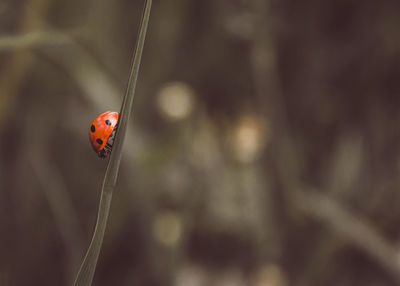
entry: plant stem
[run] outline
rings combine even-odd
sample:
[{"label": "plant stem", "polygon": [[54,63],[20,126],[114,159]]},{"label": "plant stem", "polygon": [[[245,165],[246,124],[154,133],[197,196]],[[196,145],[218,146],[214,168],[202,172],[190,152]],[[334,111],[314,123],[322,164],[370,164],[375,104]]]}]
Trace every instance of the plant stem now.
[{"label": "plant stem", "polygon": [[97,220],[95,230],[89,247],[76,278],[74,286],[90,286],[92,282],[103,240],[108,217],[111,203],[112,196],[116,183],[120,163],[122,155],[122,149],[128,122],[130,117],[139,70],[143,49],[150,13],[152,1],[146,0],[141,22],[130,74],[127,89],[121,108],[118,126],[113,145],[113,150],[110,157],[103,182]]}]

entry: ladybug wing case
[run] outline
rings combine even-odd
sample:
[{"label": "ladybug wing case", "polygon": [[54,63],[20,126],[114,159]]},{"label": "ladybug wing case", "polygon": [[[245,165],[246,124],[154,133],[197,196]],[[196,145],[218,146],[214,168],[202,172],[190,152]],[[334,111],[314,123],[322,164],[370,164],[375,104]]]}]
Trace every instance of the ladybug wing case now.
[{"label": "ladybug wing case", "polygon": [[99,156],[103,158],[107,156],[111,151],[112,144],[108,144],[109,139],[115,132],[114,130],[118,122],[119,113],[112,111],[108,111],[99,115],[95,118],[90,126],[89,131],[89,138],[92,146],[95,152],[97,152]]}]

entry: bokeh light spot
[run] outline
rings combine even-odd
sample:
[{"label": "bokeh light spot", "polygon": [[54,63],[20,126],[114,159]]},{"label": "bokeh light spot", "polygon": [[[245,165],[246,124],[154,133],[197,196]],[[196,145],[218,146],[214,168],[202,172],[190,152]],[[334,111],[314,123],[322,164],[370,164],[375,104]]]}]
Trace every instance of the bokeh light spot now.
[{"label": "bokeh light spot", "polygon": [[173,121],[179,120],[183,119],[187,117],[191,114],[193,107],[194,92],[192,88],[188,85],[184,83],[180,82],[174,82],[168,84],[161,88],[158,95],[157,102],[158,107],[162,115],[166,117],[166,119]]},{"label": "bokeh light spot", "polygon": [[273,264],[269,264],[261,266],[255,274],[252,285],[255,286],[283,286],[287,285],[287,278],[286,278],[284,273],[281,268],[277,265]]},{"label": "bokeh light spot", "polygon": [[267,120],[262,120],[258,117],[254,115],[243,115],[240,119],[237,125],[235,126],[233,134],[233,147],[235,155],[239,161],[246,163],[254,161],[258,156],[266,143],[269,136],[269,131],[268,124]]},{"label": "bokeh light spot", "polygon": [[182,230],[182,221],[180,215],[173,211],[164,211],[157,215],[153,223],[153,235],[155,240],[166,246],[172,246],[176,245],[179,240],[181,236]]}]

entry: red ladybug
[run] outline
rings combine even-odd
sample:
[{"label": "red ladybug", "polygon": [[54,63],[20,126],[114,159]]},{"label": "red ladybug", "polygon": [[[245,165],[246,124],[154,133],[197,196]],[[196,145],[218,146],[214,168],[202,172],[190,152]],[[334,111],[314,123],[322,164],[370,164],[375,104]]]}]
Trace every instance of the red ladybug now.
[{"label": "red ladybug", "polygon": [[108,156],[111,152],[114,138],[118,125],[119,113],[114,111],[107,111],[102,113],[95,118],[90,126],[89,131],[89,139],[94,150],[98,155],[99,157],[104,158]]}]

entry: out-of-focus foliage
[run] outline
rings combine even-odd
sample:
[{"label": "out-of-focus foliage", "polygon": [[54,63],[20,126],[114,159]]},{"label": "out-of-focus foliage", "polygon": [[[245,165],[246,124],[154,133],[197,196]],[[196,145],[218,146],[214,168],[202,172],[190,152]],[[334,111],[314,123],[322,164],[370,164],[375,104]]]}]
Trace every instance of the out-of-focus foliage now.
[{"label": "out-of-focus foliage", "polygon": [[[400,207],[399,177],[400,169],[400,37],[400,1],[357,1],[178,0],[154,2],[134,106],[134,113],[124,150],[122,165],[94,285],[249,285],[253,286],[318,285],[398,285],[400,281],[399,239]],[[119,108],[125,88],[143,1],[87,1],[9,0],[0,3],[0,228],[0,285],[71,285],[90,240],[96,216],[100,188],[106,165],[91,149],[87,137],[89,123],[101,111]]]}]

